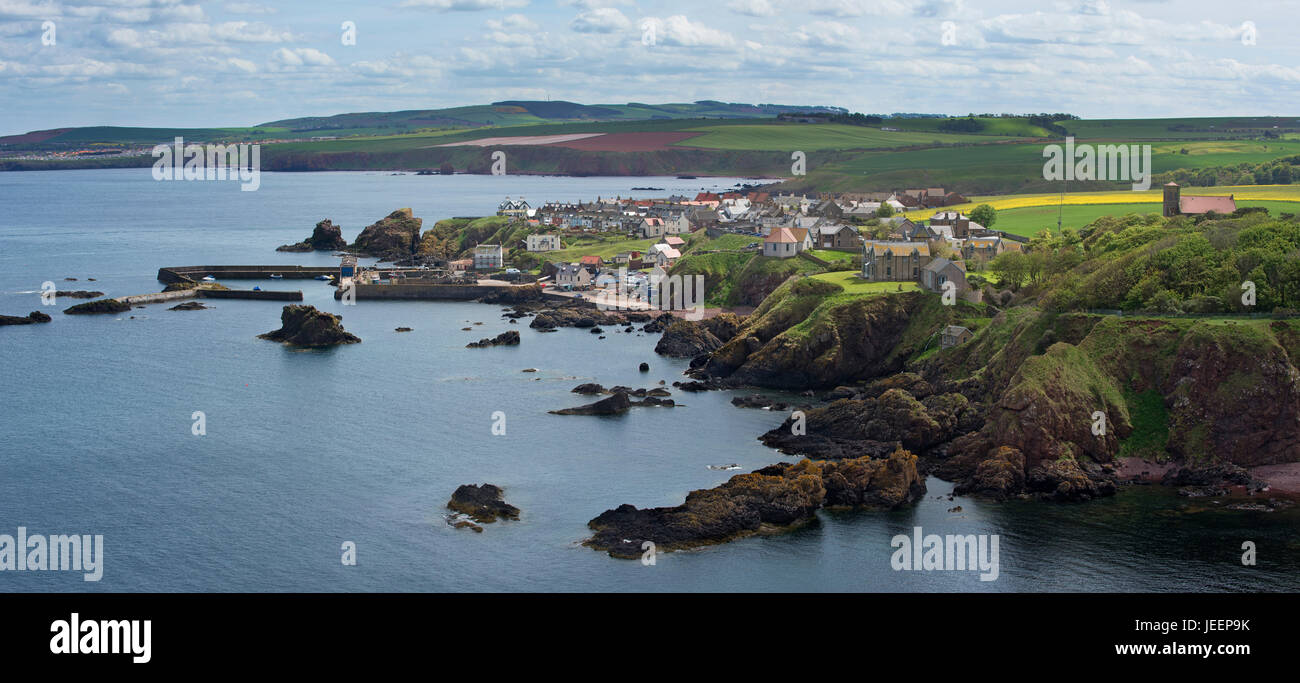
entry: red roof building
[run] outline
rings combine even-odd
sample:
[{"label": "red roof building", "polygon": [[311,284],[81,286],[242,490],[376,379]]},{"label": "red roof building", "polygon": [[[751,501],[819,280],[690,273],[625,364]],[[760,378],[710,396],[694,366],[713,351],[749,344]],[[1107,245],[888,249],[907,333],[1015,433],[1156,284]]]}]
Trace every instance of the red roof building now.
[{"label": "red roof building", "polygon": [[1177,215],[1201,215],[1211,212],[1227,215],[1236,212],[1235,195],[1224,196],[1195,196],[1181,197],[1181,187],[1176,183],[1171,182],[1164,185],[1163,214],[1166,218]]}]

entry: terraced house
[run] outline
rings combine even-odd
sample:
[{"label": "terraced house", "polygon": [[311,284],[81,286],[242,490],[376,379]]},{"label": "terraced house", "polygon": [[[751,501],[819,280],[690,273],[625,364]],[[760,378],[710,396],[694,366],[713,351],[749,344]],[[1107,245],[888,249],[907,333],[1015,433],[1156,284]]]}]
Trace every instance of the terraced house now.
[{"label": "terraced house", "polygon": [[928,243],[914,242],[868,240],[864,244],[863,255],[862,278],[872,281],[916,281],[920,279],[922,270],[928,265],[931,259],[930,249]]},{"label": "terraced house", "polygon": [[1006,251],[1001,236],[989,236],[987,237],[972,237],[965,242],[962,249],[963,255],[967,260],[986,262]]}]

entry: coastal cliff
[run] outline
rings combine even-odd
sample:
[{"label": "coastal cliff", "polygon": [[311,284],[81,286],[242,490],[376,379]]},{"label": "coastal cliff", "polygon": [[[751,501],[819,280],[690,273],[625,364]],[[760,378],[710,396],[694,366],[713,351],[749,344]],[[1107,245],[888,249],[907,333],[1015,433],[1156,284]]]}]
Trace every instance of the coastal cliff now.
[{"label": "coastal cliff", "polygon": [[414,217],[411,208],[401,208],[363,229],[350,248],[361,254],[378,257],[384,260],[399,260],[410,256],[415,253],[421,237],[420,232],[422,219]]},{"label": "coastal cliff", "polygon": [[[1222,466],[1243,467],[1300,462],[1300,377],[1295,354],[1300,351],[1300,320],[1123,317],[1045,311],[1029,304],[1001,310],[965,303],[943,307],[938,296],[922,292],[849,296],[833,284],[806,277],[786,283],[746,319],[732,339],[696,362],[690,372],[704,388],[748,387],[824,391],[828,402],[806,411],[803,433],[793,431],[794,417],[760,437],[770,446],[816,458],[880,457],[901,446],[924,457],[927,469],[958,484],[958,492],[981,492],[1000,497],[1027,495],[1056,500],[1085,500],[1115,492],[1117,458],[1139,457],[1193,470]],[[975,333],[967,342],[941,349],[937,333],[948,325],[963,325]]]}]

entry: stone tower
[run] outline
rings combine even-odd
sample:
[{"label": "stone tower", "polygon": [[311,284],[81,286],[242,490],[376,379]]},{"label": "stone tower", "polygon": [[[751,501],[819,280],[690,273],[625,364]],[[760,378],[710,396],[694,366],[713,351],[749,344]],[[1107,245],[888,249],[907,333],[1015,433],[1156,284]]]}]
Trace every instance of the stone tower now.
[{"label": "stone tower", "polygon": [[1180,214],[1180,188],[1178,184],[1174,182],[1169,182],[1163,186],[1163,208],[1162,215],[1165,217],[1172,217]]}]

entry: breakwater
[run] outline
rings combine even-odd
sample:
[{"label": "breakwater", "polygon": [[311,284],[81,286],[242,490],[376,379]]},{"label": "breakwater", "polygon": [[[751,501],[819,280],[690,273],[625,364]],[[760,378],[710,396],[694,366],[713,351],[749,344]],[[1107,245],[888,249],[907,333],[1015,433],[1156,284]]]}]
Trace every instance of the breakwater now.
[{"label": "breakwater", "polygon": [[181,282],[197,282],[209,275],[218,279],[269,279],[271,275],[278,275],[285,279],[313,279],[321,275],[334,276],[339,272],[338,266],[257,265],[200,265],[196,266],[164,267],[159,269],[157,279],[166,284]]}]

